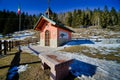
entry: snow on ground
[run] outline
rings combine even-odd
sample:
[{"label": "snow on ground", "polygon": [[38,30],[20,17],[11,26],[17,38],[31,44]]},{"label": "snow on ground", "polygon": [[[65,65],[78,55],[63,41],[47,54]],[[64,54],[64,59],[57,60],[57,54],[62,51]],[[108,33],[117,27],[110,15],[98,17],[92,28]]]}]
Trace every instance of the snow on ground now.
[{"label": "snow on ground", "polygon": [[[98,50],[101,54],[110,54],[112,52],[117,52],[116,48],[117,49],[120,48],[120,44],[96,44],[92,45],[94,44],[88,45],[90,44],[85,44],[80,46],[85,46],[94,48]],[[91,54],[93,52],[94,54],[94,50],[91,50]]]},{"label": "snow on ground", "polygon": [[[100,60],[100,59],[91,58],[81,54],[81,55],[76,53],[74,54],[64,52],[63,54],[62,52],[63,55],[72,59],[73,58],[83,62],[88,63],[87,66],[88,64],[87,69],[85,66],[86,64],[85,65],[81,65],[81,63],[79,61],[78,64],[77,65],[76,62],[74,62],[73,64],[75,67],[76,66],[78,67],[74,69],[78,71],[78,73],[75,73],[76,76],[79,73],[79,76],[81,73],[81,76],[77,78],[80,78],[80,80],[85,80],[83,79],[92,80],[90,79],[95,80],[93,79],[98,80],[119,80],[120,78],[120,64],[115,62],[115,61]],[[91,51],[90,49],[91,53],[94,53],[95,50],[92,49],[94,48],[100,51],[102,55],[103,54],[110,54],[110,52],[116,52],[116,49],[119,48],[120,48],[120,39],[99,39],[97,42],[96,39],[93,39],[89,40],[74,40],[64,45],[63,47],[67,47],[76,45],[79,46],[85,46],[90,47]],[[95,73],[91,78],[90,75],[92,75],[88,72],[92,70],[88,68],[90,66],[89,64],[90,64],[95,65],[93,66],[95,70],[95,66],[96,66],[97,66]],[[80,63],[80,65],[78,65],[79,63]],[[81,70],[80,73],[79,70],[80,70]],[[94,72],[94,70],[91,71]],[[86,72],[86,74],[83,73]],[[90,77],[85,77],[88,76]],[[117,56],[119,56],[118,54]],[[74,63],[76,64],[74,65],[74,64]],[[83,70],[84,69],[86,70]],[[89,71],[86,71],[87,70]]]},{"label": "snow on ground", "polygon": [[0,38],[4,38],[3,37],[0,33]]},{"label": "snow on ground", "polygon": [[[73,58],[79,60],[79,61],[94,65],[94,66],[98,66],[96,68],[95,74],[90,78],[90,80],[92,79],[93,80],[119,80],[120,78],[119,74],[120,76],[120,64],[113,61],[109,61],[97,59],[88,57],[84,55],[80,55],[76,54],[78,53],[74,54],[63,52],[64,53],[60,53],[67,57],[71,58],[72,59]],[[77,70],[81,69],[86,69],[84,65],[78,64],[74,65],[77,66]],[[82,75],[80,79],[84,79],[84,78],[88,80],[89,80],[89,79],[90,75],[89,77],[85,76],[87,77],[82,77]],[[88,68],[89,70],[89,66],[87,66]],[[81,70],[83,71],[85,70]],[[94,71],[93,69],[92,71]]]},{"label": "snow on ground", "polygon": [[[29,48],[29,44],[28,46],[22,46],[21,49],[22,50],[25,52],[27,52],[31,54],[32,55],[33,55],[37,56],[39,52],[40,54],[40,51],[37,52],[37,50],[35,50],[30,47]],[[39,49],[38,48],[38,50],[39,50]]]},{"label": "snow on ground", "polygon": [[[10,41],[19,40],[23,40],[27,38],[31,38],[32,39],[36,38],[36,37],[32,35],[36,33],[29,30],[23,30],[25,31],[21,31],[15,32],[13,33],[12,38],[7,39],[6,41]],[[2,39],[3,37],[1,36],[4,36],[0,34],[0,38]],[[2,49],[4,49],[3,43],[2,45]],[[2,40],[0,41],[4,42],[4,40]]]},{"label": "snow on ground", "polygon": [[18,71],[18,73],[26,71],[26,70],[28,66],[28,64],[24,65],[21,65],[17,67],[18,69],[17,73]]},{"label": "snow on ground", "polygon": [[12,40],[23,40],[30,37],[34,34],[34,32],[28,31],[19,31],[21,32],[16,32],[13,34],[13,38],[10,39]]},{"label": "snow on ground", "polygon": [[63,47],[66,47],[78,45],[84,45],[92,47],[97,47],[102,46],[100,47],[114,48],[120,47],[120,39],[100,39],[99,38],[98,43],[96,39],[80,39],[76,40],[72,40],[64,45]]},{"label": "snow on ground", "polygon": [[[75,59],[75,61],[70,65],[70,69],[73,74],[75,75],[79,75],[80,76],[76,76],[81,80],[120,80],[120,63],[116,63],[115,61],[108,61],[103,59],[103,60],[95,58],[91,58],[81,54],[81,55],[77,53],[73,54],[66,52],[62,52],[58,50],[65,48],[63,47],[75,46],[73,45],[85,46],[95,48],[102,52],[106,54],[109,54],[111,52],[116,52],[115,48],[120,48],[120,44],[120,40],[118,40],[119,43],[115,43],[117,42],[117,40],[112,40],[108,41],[108,39],[104,40],[106,39],[99,39],[98,42],[94,42],[97,40],[94,39],[92,40],[77,40],[79,41],[72,40],[72,42],[70,42],[63,46],[58,48],[40,47],[42,46],[36,45],[22,46],[22,50],[26,52],[30,53],[34,55],[37,55],[43,53],[49,53],[47,52],[51,53],[63,55],[66,57],[70,58],[71,59]],[[19,32],[19,36],[17,31],[14,35],[14,39],[13,37],[12,40],[18,40],[16,39],[22,40],[27,37],[29,37],[34,33],[26,32],[25,31],[20,33]],[[23,65],[25,66],[19,66],[18,68],[18,72],[20,72],[24,71],[27,66],[28,65]],[[91,51],[92,51],[94,52],[95,51],[91,49]],[[116,55],[116,56],[120,56],[120,55]],[[95,38],[97,37],[92,37]]]},{"label": "snow on ground", "polygon": [[19,73],[26,71],[26,70],[28,66],[28,64],[24,65],[17,66],[17,65],[10,67],[9,72],[8,70],[7,80],[12,80],[16,77],[14,76],[18,76],[18,72]]},{"label": "snow on ground", "polygon": [[[56,48],[42,47],[38,45],[30,45],[30,48],[27,46],[22,47],[22,50],[26,52],[28,51],[28,52],[36,54],[34,53],[38,52],[40,54],[44,53],[48,53],[49,51],[49,53],[58,54],[62,55],[70,59],[75,59],[75,61],[70,65],[70,69],[74,71],[70,71],[75,75],[79,74],[80,75],[76,77],[80,78],[80,80],[120,80],[120,63],[116,63],[115,61],[108,61],[103,59],[103,60],[95,58],[91,58],[81,54],[82,55],[75,53],[76,54],[72,54],[67,52],[62,52],[58,50],[65,48],[63,47]],[[30,50],[32,49],[35,51]]]},{"label": "snow on ground", "polygon": [[[12,34],[9,35],[11,36],[8,36],[9,34],[4,37],[11,37],[11,38],[7,40],[23,40],[27,38],[32,37],[33,33],[34,34],[36,33],[30,30],[26,30],[22,31],[15,32]],[[0,34],[0,39],[4,38],[2,37],[4,36]]]},{"label": "snow on ground", "polygon": [[[62,47],[64,47],[77,46],[75,45],[80,46],[85,46],[97,49],[100,53],[101,51],[101,54],[109,54],[111,52],[117,52],[116,49],[119,48],[120,48],[120,39],[99,39],[97,43],[96,40],[97,39],[88,39],[90,40],[85,39],[81,39],[79,40],[73,40],[69,42]],[[91,50],[91,53],[94,53],[95,50]]]}]

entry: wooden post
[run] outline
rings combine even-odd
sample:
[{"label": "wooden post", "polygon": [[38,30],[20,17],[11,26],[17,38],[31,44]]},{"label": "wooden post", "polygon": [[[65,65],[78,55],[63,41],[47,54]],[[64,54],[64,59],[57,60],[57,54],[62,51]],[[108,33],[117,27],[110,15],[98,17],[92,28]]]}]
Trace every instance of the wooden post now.
[{"label": "wooden post", "polygon": [[29,41],[28,39],[28,46],[30,42]]},{"label": "wooden post", "polygon": [[16,41],[14,41],[13,46],[14,48],[16,45]]},{"label": "wooden post", "polygon": [[7,42],[5,39],[4,44],[4,55],[8,54],[7,53],[7,44],[6,46]]},{"label": "wooden post", "polygon": [[8,41],[6,41],[6,51],[8,51]]},{"label": "wooden post", "polygon": [[[0,50],[2,50],[2,41],[0,39]],[[0,56],[2,53],[2,51],[0,51]]]},{"label": "wooden post", "polygon": [[16,40],[14,43],[14,47],[16,47]]},{"label": "wooden post", "polygon": [[20,41],[18,41],[18,47],[20,45]]},{"label": "wooden post", "polygon": [[18,46],[20,46],[20,41],[18,41]]},{"label": "wooden post", "polygon": [[11,41],[9,41],[9,51],[11,51]]},{"label": "wooden post", "polygon": [[12,40],[11,45],[12,49],[14,46],[14,42]]},{"label": "wooden post", "polygon": [[17,41],[17,46],[19,46],[19,41]]},{"label": "wooden post", "polygon": [[15,48],[17,45],[17,41],[15,41]]}]

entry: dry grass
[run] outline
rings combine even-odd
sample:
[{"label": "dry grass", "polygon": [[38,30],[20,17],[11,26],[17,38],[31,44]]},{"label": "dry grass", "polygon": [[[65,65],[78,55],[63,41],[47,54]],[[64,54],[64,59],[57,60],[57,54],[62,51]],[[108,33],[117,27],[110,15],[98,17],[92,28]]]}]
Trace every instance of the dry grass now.
[{"label": "dry grass", "polygon": [[[20,75],[20,80],[49,80],[49,70],[43,71],[41,67],[41,63],[33,63],[35,62],[39,62],[39,58],[37,56],[31,55],[27,53],[22,53],[21,57],[22,57],[20,62],[21,64],[24,63],[31,63],[29,64],[28,64],[28,68],[24,73],[23,71]],[[31,64],[32,63],[34,64]]]},{"label": "dry grass", "polygon": [[[74,28],[74,31],[77,33],[73,33],[72,36],[74,38],[91,38],[91,36],[102,36],[104,38],[119,38],[119,34],[120,36],[119,32],[118,34],[110,34],[110,31],[113,31],[115,33],[120,31],[120,29],[116,29],[116,30],[110,29],[102,29],[98,26],[91,26],[87,28]],[[115,29],[114,27],[113,25],[113,28]],[[112,27],[111,27],[111,28],[112,28]]]},{"label": "dry grass", "polygon": [[[1,58],[0,59],[0,80],[5,80],[6,78],[7,73],[10,66],[12,59],[13,61],[14,56],[15,55],[13,54],[18,50],[14,48],[13,50],[12,48],[12,52],[14,53],[9,52],[7,53],[10,53],[6,55]],[[3,68],[2,69],[2,67],[3,67]],[[5,67],[5,68],[4,69],[4,67]]]},{"label": "dry grass", "polygon": [[119,63],[120,63],[120,56],[116,56],[114,55],[119,54],[120,50],[119,48],[118,51],[119,52],[114,52],[113,54],[113,52],[109,54],[105,55],[107,54],[99,54],[101,53],[97,50],[93,48],[92,49],[92,50],[96,50],[94,51],[96,52],[92,53],[91,52],[91,48],[84,46],[72,46],[74,47],[69,47],[62,50],[61,51],[71,52],[72,53],[76,53],[83,54],[89,57],[96,58],[109,60],[116,61]]},{"label": "dry grass", "polygon": [[[21,72],[19,75],[19,80],[50,80],[49,77],[49,70],[43,71],[41,67],[41,63],[38,57],[33,55],[31,55],[28,53],[22,52],[20,55],[20,65],[23,65],[28,64],[28,67],[26,71],[25,72]],[[7,76],[8,71],[11,65],[11,63],[14,57],[16,52],[17,52],[17,49],[16,48],[14,49],[5,56],[1,58],[0,59],[0,80],[5,80]]]},{"label": "dry grass", "polygon": [[74,53],[75,51],[75,53],[79,53],[83,51],[81,50],[88,50],[89,48],[85,46],[80,46],[82,47],[78,46],[72,46],[74,47],[70,47],[63,49],[65,50],[60,50],[63,51]]},{"label": "dry grass", "polygon": [[43,71],[41,67],[39,66],[41,66],[40,63],[35,63],[37,64],[30,64],[28,68],[25,72],[20,73],[19,78],[19,80],[50,80],[49,77],[49,70]]}]

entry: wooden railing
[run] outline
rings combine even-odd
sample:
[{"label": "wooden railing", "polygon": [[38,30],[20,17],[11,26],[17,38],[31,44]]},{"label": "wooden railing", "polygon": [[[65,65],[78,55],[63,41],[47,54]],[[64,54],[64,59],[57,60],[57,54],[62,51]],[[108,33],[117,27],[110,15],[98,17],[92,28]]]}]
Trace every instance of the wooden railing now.
[{"label": "wooden railing", "polygon": [[0,39],[0,55],[4,54],[5,56],[7,53],[7,51],[11,51],[11,49],[20,45],[27,45],[31,43],[34,44],[35,44],[39,41],[36,39],[28,39],[30,40],[25,40],[11,41],[5,41],[7,40],[1,41]]},{"label": "wooden railing", "polygon": [[7,40],[1,41],[0,39],[0,55],[4,54],[5,56],[7,53],[7,51],[11,51],[11,49],[19,45],[19,41],[5,41]]}]

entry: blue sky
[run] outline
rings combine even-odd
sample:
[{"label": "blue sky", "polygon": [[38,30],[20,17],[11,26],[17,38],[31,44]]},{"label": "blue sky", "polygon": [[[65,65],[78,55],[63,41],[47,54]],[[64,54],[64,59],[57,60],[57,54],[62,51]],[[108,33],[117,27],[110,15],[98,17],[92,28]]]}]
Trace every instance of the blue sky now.
[{"label": "blue sky", "polygon": [[[51,2],[50,1],[50,6],[53,12],[59,13],[62,12],[71,11],[75,9],[85,9],[87,8],[92,9],[96,8],[100,7],[98,8],[103,9],[103,8],[106,4],[110,10],[111,7],[113,7],[117,10],[119,10],[120,8],[120,0],[50,0]],[[49,0],[0,0],[0,10],[7,9],[5,10],[14,11],[18,12],[17,11],[19,3],[21,6],[21,11],[24,12],[28,12],[28,14],[33,14],[44,13],[46,10],[48,5],[47,2]]]}]

